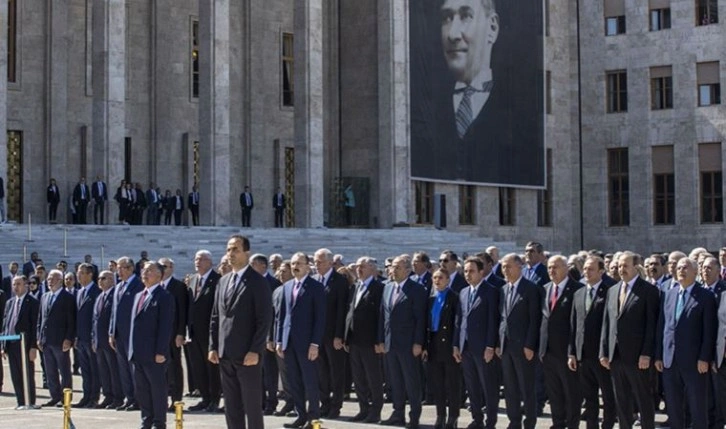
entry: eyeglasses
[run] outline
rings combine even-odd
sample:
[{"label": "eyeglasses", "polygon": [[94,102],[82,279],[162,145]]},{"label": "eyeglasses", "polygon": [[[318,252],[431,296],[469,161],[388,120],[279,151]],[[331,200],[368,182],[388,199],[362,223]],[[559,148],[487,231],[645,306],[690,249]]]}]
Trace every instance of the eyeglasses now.
[{"label": "eyeglasses", "polygon": [[36,282],[29,282],[29,284],[39,284]]},{"label": "eyeglasses", "polygon": [[449,259],[447,258],[443,259],[439,259],[439,262],[442,263],[448,263],[449,261]]}]

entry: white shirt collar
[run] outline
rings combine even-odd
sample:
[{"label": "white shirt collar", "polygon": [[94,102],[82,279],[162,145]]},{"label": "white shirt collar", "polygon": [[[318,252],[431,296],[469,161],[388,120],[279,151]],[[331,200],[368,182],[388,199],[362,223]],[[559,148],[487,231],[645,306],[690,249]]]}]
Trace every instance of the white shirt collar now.
[{"label": "white shirt collar", "polygon": [[477,89],[481,89],[484,83],[492,80],[492,72],[491,68],[486,68],[481,70],[477,76],[469,84],[462,82],[456,82],[455,86],[455,90],[460,89],[466,88],[467,86],[471,86]]}]

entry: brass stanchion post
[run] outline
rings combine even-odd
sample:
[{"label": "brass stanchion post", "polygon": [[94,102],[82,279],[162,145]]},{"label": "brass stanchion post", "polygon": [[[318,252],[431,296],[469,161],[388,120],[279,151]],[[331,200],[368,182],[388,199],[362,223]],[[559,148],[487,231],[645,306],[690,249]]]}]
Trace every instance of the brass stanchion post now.
[{"label": "brass stanchion post", "polygon": [[63,390],[63,406],[64,412],[63,429],[71,429],[71,409],[72,393],[72,389],[67,388]]},{"label": "brass stanchion post", "polygon": [[178,401],[174,403],[175,411],[175,424],[176,429],[183,429],[183,411],[184,403],[182,402]]}]

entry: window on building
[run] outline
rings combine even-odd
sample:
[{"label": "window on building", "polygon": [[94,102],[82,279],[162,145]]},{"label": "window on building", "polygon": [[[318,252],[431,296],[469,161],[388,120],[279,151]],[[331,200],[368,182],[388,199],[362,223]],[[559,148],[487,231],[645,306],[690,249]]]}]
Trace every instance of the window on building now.
[{"label": "window on building", "polygon": [[700,196],[701,196],[701,223],[723,223],[723,195],[721,157],[721,143],[705,143],[699,145]]},{"label": "window on building", "polygon": [[658,31],[671,28],[671,11],[669,7],[665,8],[656,9],[650,8],[650,31]]},{"label": "window on building", "polygon": [[133,153],[132,148],[132,139],[129,137],[125,137],[124,148],[124,179],[129,183],[132,179],[132,157]]},{"label": "window on building", "polygon": [[699,106],[707,106],[720,104],[720,84],[719,61],[713,62],[697,63],[697,72],[698,100]]},{"label": "window on building", "polygon": [[546,73],[546,113],[551,115],[552,111],[552,88],[551,71],[547,70]]},{"label": "window on building", "polygon": [[199,98],[200,80],[199,40],[199,21],[196,19],[192,19],[191,24],[191,94],[192,98]]},{"label": "window on building", "polygon": [[459,185],[459,225],[473,225],[475,222],[475,210],[476,190],[475,186],[469,185]]},{"label": "window on building", "polygon": [[282,38],[282,106],[294,106],[294,67],[293,44],[293,33],[283,33]]},{"label": "window on building", "polygon": [[623,70],[606,72],[607,111],[608,113],[625,112],[627,111],[627,72]]},{"label": "window on building", "polygon": [[653,187],[654,209],[654,224],[659,225],[670,225],[675,224],[675,192],[674,169],[673,146],[657,146],[652,148]]},{"label": "window on building", "polygon": [[8,82],[16,82],[17,64],[16,65],[17,51],[17,4],[16,0],[8,0],[8,28],[7,51],[7,76]]},{"label": "window on building", "polygon": [[546,188],[538,191],[538,201],[537,212],[538,226],[543,227],[547,227],[552,226],[552,171],[553,173],[552,164],[552,150],[547,148],[546,153]]},{"label": "window on building", "polygon": [[651,110],[657,110],[668,109],[673,108],[673,94],[672,71],[672,66],[662,66],[658,67],[650,67],[651,85]]},{"label": "window on building", "polygon": [[625,3],[624,0],[604,0],[605,28],[605,32],[606,36],[611,36],[626,33]]},{"label": "window on building", "polygon": [[696,10],[696,25],[700,26],[718,23],[718,0],[696,0],[695,4]]},{"label": "window on building", "polygon": [[610,226],[625,226],[629,225],[629,191],[628,148],[608,149],[608,184],[609,190],[608,194],[609,222]]},{"label": "window on building", "polygon": [[430,182],[414,181],[416,208],[416,224],[429,224],[433,223],[434,201],[434,184]]},{"label": "window on building", "polygon": [[515,188],[509,188],[501,187],[499,190],[499,224],[502,226],[513,226],[515,223]]}]

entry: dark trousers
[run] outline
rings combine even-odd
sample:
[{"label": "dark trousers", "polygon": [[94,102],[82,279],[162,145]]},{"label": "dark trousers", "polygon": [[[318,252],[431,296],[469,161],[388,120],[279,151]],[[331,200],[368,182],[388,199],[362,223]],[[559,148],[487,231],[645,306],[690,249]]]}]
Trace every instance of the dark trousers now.
[{"label": "dark trousers", "polygon": [[82,401],[98,401],[100,394],[100,384],[99,371],[95,354],[92,349],[91,344],[79,341],[75,350],[76,358],[79,362],[82,377],[83,395]]},{"label": "dark trousers", "polygon": [[693,429],[708,429],[708,401],[707,401],[709,377],[708,373],[698,374],[696,362],[683,366],[673,361],[671,367],[663,369],[663,380],[667,411],[671,429],[685,429],[686,424],[684,404],[688,404]]},{"label": "dark trousers", "polygon": [[76,215],[77,223],[80,224],[86,224],[87,222],[87,212],[88,200],[80,200],[77,205],[76,208]]},{"label": "dark trousers", "polygon": [[622,360],[616,357],[610,364],[611,374],[613,381],[618,417],[619,427],[623,429],[631,429],[634,423],[633,416],[633,402],[637,404],[640,415],[641,429],[654,429],[654,409],[649,382],[649,370],[639,370],[636,363],[623,363]]},{"label": "dark trousers", "polygon": [[158,206],[157,206],[153,204],[148,207],[147,212],[147,219],[146,224],[149,225],[157,225],[158,223]]},{"label": "dark trousers", "polygon": [[181,348],[177,347],[174,340],[173,338],[170,347],[170,356],[167,368],[167,373],[168,393],[172,400],[172,402],[181,401],[183,393],[183,372],[181,358]]},{"label": "dark trousers", "polygon": [[[28,405],[35,405],[36,401],[35,370],[35,364],[29,360],[27,351],[21,358],[21,350],[20,343],[6,343],[6,349],[9,365],[11,378],[16,397],[17,405],[21,406]],[[24,391],[24,384],[22,373],[22,359],[26,358],[27,372],[28,393],[29,404],[25,404]]]},{"label": "dark trousers", "polygon": [[579,387],[577,373],[569,369],[567,365],[567,357],[563,356],[556,356],[551,353],[546,353],[542,360],[542,364],[545,386],[550,403],[551,414],[552,418],[552,429],[577,429],[579,425],[582,399]]},{"label": "dark trousers", "polygon": [[405,350],[395,350],[391,349],[386,353],[385,358],[388,365],[391,385],[392,389],[393,409],[393,416],[404,419],[406,398],[408,398],[410,406],[410,411],[409,416],[411,421],[418,423],[422,412],[420,378],[418,370],[418,359],[414,357],[411,349]]},{"label": "dark trousers", "polygon": [[166,209],[164,213],[164,224],[167,225],[171,225],[171,222],[173,210]]},{"label": "dark trousers", "polygon": [[[510,422],[509,429],[518,429],[522,427],[522,410],[524,410],[524,429],[535,429],[537,417],[537,407],[534,387],[535,375],[535,361],[536,357],[529,361],[525,357],[522,348],[514,349],[510,346],[502,355],[502,368],[507,416]],[[524,401],[524,409],[520,406]]]},{"label": "dark trousers", "polygon": [[199,224],[199,206],[197,205],[195,206],[194,205],[190,206],[190,208],[191,213],[192,217],[192,222],[194,226],[200,225]]},{"label": "dark trousers", "polygon": [[458,419],[460,414],[461,396],[461,368],[460,364],[456,363],[450,355],[448,358],[443,360],[429,358],[426,366],[428,375],[427,382],[431,389],[436,407],[436,411],[437,417],[447,419],[447,404],[448,406],[448,420],[453,422]]},{"label": "dark trousers", "polygon": [[176,226],[180,226],[181,224],[182,212],[184,211],[180,210],[176,210],[175,208],[174,213],[174,221]]},{"label": "dark trousers", "polygon": [[298,350],[290,346],[285,350],[284,357],[290,391],[298,415],[308,421],[316,420],[320,418],[320,390],[319,385],[318,362],[308,360],[308,349]]},{"label": "dark trousers", "polygon": [[194,373],[194,380],[204,402],[215,401],[219,401],[220,397],[220,367],[208,361],[207,357],[208,349],[208,343],[195,337],[189,345],[190,357],[192,364],[192,370]]},{"label": "dark trousers", "polygon": [[105,201],[101,200],[95,200],[94,211],[94,223],[97,224],[104,224],[105,214]]},{"label": "dark trousers", "polygon": [[276,356],[276,353],[268,350],[264,350],[262,355],[263,365],[263,401],[264,409],[269,410],[275,410],[278,403],[277,397],[279,374]]},{"label": "dark trousers", "polygon": [[577,372],[581,391],[585,401],[584,417],[586,422],[586,429],[599,429],[599,391],[602,391],[603,413],[602,429],[612,429],[616,420],[616,408],[612,380],[609,371],[603,367],[597,359],[585,359],[578,363],[578,368]]},{"label": "dark trousers", "polygon": [[221,359],[220,363],[221,383],[225,401],[225,417],[228,428],[243,429],[255,429],[264,427],[262,407],[262,396],[260,390],[262,382],[262,367],[261,362],[254,366],[245,366],[228,359]]},{"label": "dark trousers", "polygon": [[709,368],[708,377],[708,423],[709,429],[724,429],[724,422],[723,411],[720,404],[719,387],[719,376],[718,372],[714,373]]},{"label": "dark trousers", "polygon": [[57,210],[59,203],[57,202],[53,202],[49,203],[49,210],[48,214],[49,218],[49,222],[53,223],[56,222],[57,214]]},{"label": "dark trousers", "polygon": [[276,360],[281,382],[283,391],[283,395],[285,402],[285,408],[289,404],[292,410],[292,399],[290,391],[290,388],[287,377],[287,371],[284,359],[281,358],[275,353]]},{"label": "dark trousers", "polygon": [[[726,416],[726,364],[722,361],[719,366],[717,374],[715,374],[716,382],[715,392],[714,397],[718,403],[717,407],[721,410],[721,416],[715,416],[714,420],[718,421],[718,418],[720,418],[722,423]],[[717,426],[717,429],[720,429],[724,426]]]},{"label": "dark trousers", "polygon": [[43,349],[44,351],[44,363],[46,370],[46,374],[49,393],[51,399],[60,401],[63,397],[62,392],[63,389],[72,387],[72,377],[69,351],[63,352],[61,346],[50,345],[46,344]]},{"label": "dark trousers", "polygon": [[346,354],[344,350],[335,350],[332,340],[328,341],[324,341],[319,358],[320,384],[320,396],[323,409],[335,411],[340,411],[343,403],[345,375],[345,364]]},{"label": "dark trousers", "polygon": [[134,379],[136,386],[136,399],[141,412],[141,427],[149,429],[153,426],[162,429],[166,427],[167,396],[166,379],[166,363],[161,364],[154,362],[134,362]]},{"label": "dark trousers", "polygon": [[186,374],[187,376],[187,380],[188,392],[192,392],[198,388],[194,379],[194,372],[191,357],[191,343],[183,345],[183,353],[187,370]]},{"label": "dark trousers", "polygon": [[[470,349],[465,346],[462,356],[462,367],[466,386],[469,396],[472,416],[474,421],[480,423],[484,423],[484,416],[482,411],[485,404],[487,405],[487,414],[486,427],[493,429],[497,423],[497,419],[499,396],[499,391],[497,371],[497,367],[500,363],[497,357],[488,363],[484,362],[483,353],[475,353]],[[457,379],[456,385],[460,386],[461,375],[457,370],[457,373],[451,375],[450,379]],[[456,404],[460,405],[460,392],[456,396],[457,400]],[[435,385],[435,392],[440,391],[441,385]]]},{"label": "dark trousers", "polygon": [[106,400],[110,400],[115,403],[123,402],[124,398],[119,372],[118,365],[115,352],[109,346],[105,345],[98,348],[96,354],[97,364],[99,372],[99,376],[104,396]]},{"label": "dark trousers", "polygon": [[275,207],[275,227],[280,227],[280,228],[284,227],[284,208],[279,207]]},{"label": "dark trousers", "polygon": [[125,341],[118,339],[118,335],[116,343],[116,356],[121,384],[123,393],[126,399],[129,404],[137,402],[136,401],[134,378],[134,366],[128,359],[128,347]]},{"label": "dark trousers", "polygon": [[241,212],[242,210],[242,226],[244,227],[248,227],[250,226],[251,218],[251,208],[242,207]]},{"label": "dark trousers", "polygon": [[367,412],[369,416],[380,416],[381,410],[383,406],[383,385],[382,362],[381,356],[376,354],[373,346],[363,347],[355,345],[350,345],[350,361],[352,376],[361,412]]}]

